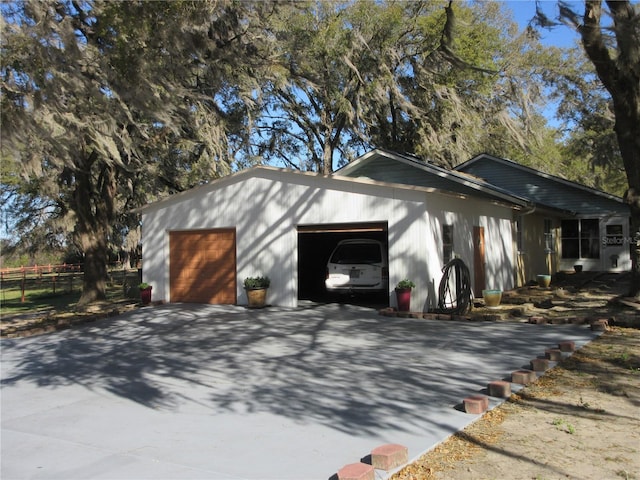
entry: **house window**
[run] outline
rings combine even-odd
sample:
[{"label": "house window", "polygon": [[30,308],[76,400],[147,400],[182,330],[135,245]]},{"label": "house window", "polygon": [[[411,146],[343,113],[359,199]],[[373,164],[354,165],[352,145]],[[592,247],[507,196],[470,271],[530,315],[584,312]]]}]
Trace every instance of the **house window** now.
[{"label": "house window", "polygon": [[623,225],[619,224],[606,225],[606,235],[603,242],[605,247],[610,246],[619,246],[624,244],[623,231]]},{"label": "house window", "polygon": [[572,219],[570,220],[562,220],[561,226],[562,234],[562,258],[568,258],[572,259],[583,258],[591,258],[595,259],[600,258],[599,225],[598,219],[584,219],[576,220]]},{"label": "house window", "polygon": [[443,252],[444,265],[453,259],[453,225],[442,225]]},{"label": "house window", "polygon": [[552,223],[551,219],[544,219],[544,236],[545,252],[549,253],[554,251],[554,240],[552,227]]}]

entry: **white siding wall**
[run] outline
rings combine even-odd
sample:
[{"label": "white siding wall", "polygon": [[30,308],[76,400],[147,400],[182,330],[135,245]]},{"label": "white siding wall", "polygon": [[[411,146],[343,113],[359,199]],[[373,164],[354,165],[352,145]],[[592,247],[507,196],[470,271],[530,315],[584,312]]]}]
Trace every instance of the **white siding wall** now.
[{"label": "white siding wall", "polygon": [[249,174],[191,191],[168,201],[151,206],[143,212],[143,279],[152,284],[154,300],[169,300],[169,231],[176,230],[236,227],[238,302],[245,305],[247,299],[241,283],[245,277],[262,274],[269,276],[272,281],[268,299],[269,303],[286,306],[297,306],[297,225],[362,222],[389,222],[390,300],[394,304],[393,288],[399,280],[410,277],[416,284],[412,299],[412,310],[426,309],[437,304],[436,294],[441,275],[442,261],[441,226],[443,222],[454,224],[455,250],[473,270],[472,230],[474,225],[485,226],[487,270],[487,284],[492,287],[507,289],[513,287],[514,263],[511,235],[511,210],[475,199],[468,200],[417,190],[391,188],[382,186],[267,170],[258,170],[253,174]]},{"label": "white siding wall", "polygon": [[437,294],[443,266],[442,251],[442,224],[454,225],[454,254],[463,260],[469,269],[472,282],[474,277],[474,260],[473,227],[480,226],[485,228],[485,267],[486,287],[505,290],[513,288],[515,283],[515,270],[516,266],[512,227],[512,213],[511,209],[475,199],[450,198],[439,196],[426,196],[426,233],[428,252],[437,252],[437,256],[431,254],[427,257],[430,298],[430,307],[434,307],[437,301]]}]

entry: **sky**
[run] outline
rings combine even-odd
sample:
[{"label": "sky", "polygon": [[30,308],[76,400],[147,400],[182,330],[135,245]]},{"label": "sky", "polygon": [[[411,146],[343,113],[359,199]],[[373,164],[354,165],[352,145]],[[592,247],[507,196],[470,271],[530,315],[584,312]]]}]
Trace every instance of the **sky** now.
[{"label": "sky", "polygon": [[[560,26],[550,30],[548,29],[539,29],[541,36],[541,42],[545,45],[549,46],[568,47],[575,46],[578,39],[577,33],[571,29],[565,26]],[[531,19],[535,16],[536,10],[536,2],[531,0],[513,0],[500,2],[512,11],[514,20],[524,29]],[[554,20],[558,17],[558,2],[555,0],[542,0],[538,2],[547,17]],[[576,5],[575,12],[582,12],[584,7],[584,2],[568,1],[569,5]]]},{"label": "sky", "polygon": [[[548,29],[544,29],[538,28],[541,43],[546,46],[567,47],[571,47],[582,48],[579,42],[579,35],[572,29],[563,25]],[[514,20],[519,24],[521,29],[525,28],[536,14],[536,2],[533,0],[512,0],[508,1],[496,0],[486,0],[489,1],[499,1],[512,11]],[[555,0],[540,0],[538,3],[546,16],[552,20],[557,20],[558,14],[558,2]],[[560,122],[555,116],[557,105],[551,102],[543,112],[547,119],[549,125],[553,127],[560,127]],[[566,1],[570,5],[575,5],[575,11],[580,14],[584,9],[584,1]]]}]

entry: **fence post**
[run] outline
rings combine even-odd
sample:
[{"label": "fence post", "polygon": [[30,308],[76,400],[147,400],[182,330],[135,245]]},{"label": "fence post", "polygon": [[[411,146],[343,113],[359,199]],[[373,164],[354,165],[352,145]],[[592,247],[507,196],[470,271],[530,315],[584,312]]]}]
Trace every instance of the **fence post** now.
[{"label": "fence post", "polygon": [[24,303],[25,301],[25,291],[26,273],[24,267],[25,266],[21,266],[22,271],[21,290],[21,303]]}]

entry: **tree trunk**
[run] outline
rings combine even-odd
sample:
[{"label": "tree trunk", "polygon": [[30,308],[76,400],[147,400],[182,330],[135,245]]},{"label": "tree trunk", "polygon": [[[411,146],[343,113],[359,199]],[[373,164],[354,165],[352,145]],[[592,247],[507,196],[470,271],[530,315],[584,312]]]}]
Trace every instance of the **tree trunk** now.
[{"label": "tree trunk", "polygon": [[322,173],[326,175],[330,175],[333,171],[333,150],[330,139],[330,132],[328,128],[328,133],[325,139],[323,147],[323,158]]},{"label": "tree trunk", "polygon": [[85,232],[80,235],[80,242],[84,255],[84,274],[83,289],[81,297],[79,301],[79,306],[84,306],[92,302],[106,300],[106,288],[108,277],[108,272],[107,268],[108,260],[108,251],[106,243],[105,236],[99,232]]},{"label": "tree trunk", "polygon": [[630,232],[630,236],[629,240],[631,260],[632,261],[630,286],[628,296],[633,297],[640,301],[640,188],[637,189],[629,188],[625,194],[625,202],[629,204],[631,213]]},{"label": "tree trunk", "polygon": [[613,99],[615,118],[615,131],[629,186],[624,196],[625,202],[629,205],[631,218],[629,243],[632,264],[629,296],[640,299],[640,78],[633,73],[633,69],[629,66],[628,77],[619,79],[615,89],[610,90]]},{"label": "tree trunk", "polygon": [[112,223],[115,217],[115,205],[116,181],[115,168],[111,165],[97,163],[97,155],[91,153],[83,162],[85,169],[75,172],[75,184],[73,209],[77,216],[76,229],[77,240],[84,254],[84,277],[82,294],[78,306],[83,307],[92,302],[106,300],[106,289],[108,278],[108,235],[112,227]]},{"label": "tree trunk", "polygon": [[629,295],[640,300],[640,67],[640,43],[638,39],[636,22],[640,21],[630,1],[620,1],[606,0],[614,20],[613,30],[616,40],[616,52],[613,56],[606,43],[602,31],[605,27],[601,24],[602,0],[585,0],[585,9],[582,26],[577,26],[586,54],[593,64],[599,78],[612,97],[616,122],[615,130],[628,181],[629,188],[625,194],[625,202],[629,205],[631,218],[629,243],[632,263]]}]

